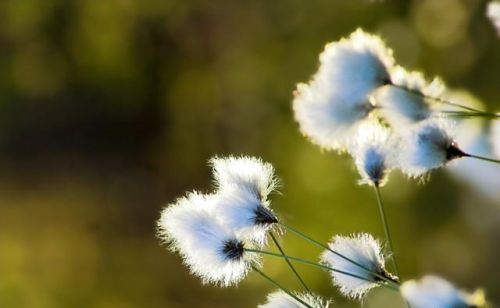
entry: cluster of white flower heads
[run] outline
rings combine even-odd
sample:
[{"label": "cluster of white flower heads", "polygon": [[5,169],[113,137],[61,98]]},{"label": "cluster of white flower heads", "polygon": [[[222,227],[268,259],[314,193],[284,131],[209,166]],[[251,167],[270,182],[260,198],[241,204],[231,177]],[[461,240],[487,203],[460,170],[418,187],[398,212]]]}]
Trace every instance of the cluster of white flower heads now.
[{"label": "cluster of white flower heads", "polygon": [[[445,110],[441,106],[445,105],[451,108],[451,104],[443,104],[443,95],[445,87],[442,81],[436,78],[429,83],[420,72],[408,71],[395,64],[391,51],[378,36],[372,35],[358,29],[348,37],[337,42],[327,44],[324,51],[320,55],[320,67],[309,83],[298,85],[293,103],[294,114],[302,132],[306,136],[314,143],[328,150],[343,151],[348,150],[355,161],[362,178],[361,184],[380,185],[384,183],[387,175],[392,168],[397,167],[410,177],[421,177],[431,170],[441,166],[465,153],[458,151],[448,131],[443,129],[427,134],[429,138],[422,138],[430,127],[444,127],[444,122],[450,122],[449,118],[443,116]],[[379,172],[382,178],[372,177],[374,160],[379,167],[381,162],[392,162],[383,166],[387,168]],[[446,140],[451,149],[436,146],[438,139]],[[374,130],[371,138],[366,138],[366,130]],[[372,145],[361,146],[363,142],[372,142]],[[386,129],[389,134],[378,134]],[[415,149],[415,145],[421,146],[423,149]],[[354,150],[351,144],[357,144]],[[447,155],[450,150],[453,155]]]},{"label": "cluster of white flower heads", "polygon": [[390,280],[395,280],[394,276],[387,272],[385,268],[385,259],[379,242],[373,238],[370,234],[363,233],[353,235],[349,237],[341,236],[335,236],[329,244],[330,250],[325,250],[321,256],[321,261],[328,266],[352,275],[345,274],[340,272],[330,271],[334,285],[336,285],[344,295],[356,299],[360,299],[371,289],[379,286],[380,279],[375,273]]},{"label": "cluster of white flower heads", "polygon": [[456,288],[449,282],[437,276],[428,275],[419,280],[412,280],[404,282],[401,287],[400,290],[403,297],[412,308],[427,308],[431,307],[450,308],[460,308],[481,307],[485,305],[484,293],[480,290],[472,294],[467,293]]},{"label": "cluster of white flower heads", "polygon": [[254,264],[258,264],[258,259],[255,254],[245,253],[245,246],[264,245],[267,232],[277,221],[276,216],[269,207],[268,195],[275,190],[277,181],[275,177],[273,167],[257,158],[245,157],[229,157],[227,158],[213,158],[210,162],[213,168],[217,188],[215,192],[210,194],[203,194],[196,192],[189,193],[163,209],[161,216],[157,223],[158,236],[173,251],[179,253],[193,274],[199,276],[204,283],[211,283],[223,286],[234,285],[244,278]]},{"label": "cluster of white flower heads", "polygon": [[[295,299],[286,293],[282,291],[278,291],[268,295],[266,303],[258,306],[258,308],[306,308],[306,306]],[[296,293],[295,296],[311,307],[316,308],[327,308],[331,305],[331,301],[322,299],[322,298],[314,294],[310,293]]]},{"label": "cluster of white flower heads", "polygon": [[372,91],[389,81],[389,70],[393,65],[392,51],[386,48],[381,39],[357,29],[349,38],[328,44],[320,55],[320,68],[308,84],[298,84],[293,105],[296,118],[304,135],[308,136],[314,142],[326,149],[343,150],[347,141],[360,122],[368,117],[373,108],[369,97]]}]

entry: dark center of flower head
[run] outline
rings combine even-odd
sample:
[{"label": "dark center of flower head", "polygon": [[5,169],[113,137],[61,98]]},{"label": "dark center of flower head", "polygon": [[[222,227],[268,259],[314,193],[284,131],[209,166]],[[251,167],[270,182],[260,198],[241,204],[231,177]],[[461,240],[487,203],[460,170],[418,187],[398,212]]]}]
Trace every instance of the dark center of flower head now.
[{"label": "dark center of flower head", "polygon": [[458,158],[464,157],[469,155],[462,151],[455,143],[451,143],[446,150],[446,159],[448,160],[452,160]]},{"label": "dark center of flower head", "polygon": [[244,245],[241,241],[234,239],[230,240],[228,240],[224,242],[223,248],[222,251],[225,257],[230,260],[238,260],[243,256],[244,250]]},{"label": "dark center of flower head", "polygon": [[278,220],[274,213],[269,209],[268,208],[261,205],[259,205],[255,210],[254,223],[258,225],[268,225],[279,222],[278,221]]}]

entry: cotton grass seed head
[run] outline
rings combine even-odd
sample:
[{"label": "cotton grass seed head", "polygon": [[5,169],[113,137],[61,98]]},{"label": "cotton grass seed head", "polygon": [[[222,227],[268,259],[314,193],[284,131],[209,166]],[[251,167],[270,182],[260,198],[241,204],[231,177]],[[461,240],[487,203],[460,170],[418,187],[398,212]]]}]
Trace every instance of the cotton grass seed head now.
[{"label": "cotton grass seed head", "polygon": [[[268,295],[266,303],[257,307],[262,308],[307,308],[303,304],[297,301],[285,292],[281,291],[277,291]],[[331,302],[331,301],[324,300],[320,297],[311,293],[295,293],[295,295],[310,306],[314,308],[328,308]]]},{"label": "cotton grass seed head", "polygon": [[244,243],[232,232],[223,226],[211,210],[216,199],[215,195],[205,195],[193,191],[161,211],[161,216],[157,223],[158,237],[168,245],[169,249],[180,254],[184,262],[189,268],[191,273],[201,278],[204,283],[211,283],[223,286],[234,285],[244,278],[251,267],[252,262],[256,261],[254,256],[244,254]]},{"label": "cotton grass seed head", "polygon": [[395,152],[396,140],[389,129],[375,122],[368,122],[361,126],[353,142],[349,147],[349,152],[354,159],[357,169],[361,176],[360,184],[367,184],[377,186],[383,186],[386,182],[388,173],[395,164]]},{"label": "cotton grass seed head", "polygon": [[217,158],[217,157],[210,160],[213,167],[214,176],[218,187],[217,194],[217,201],[213,203],[213,209],[217,216],[223,224],[243,238],[252,240],[261,246],[265,245],[267,231],[278,222],[277,217],[269,207],[270,203],[268,199],[268,195],[275,190],[278,182],[272,165],[257,158],[249,157],[237,157]]},{"label": "cotton grass seed head", "polygon": [[409,304],[413,308],[427,308],[431,307],[448,308],[464,308],[481,307],[485,305],[484,293],[481,290],[473,294],[469,294],[457,289],[449,282],[439,277],[429,275],[424,277],[420,280],[411,280],[403,283],[400,290],[403,297]]},{"label": "cotton grass seed head", "polygon": [[500,121],[492,121],[491,126],[491,143],[493,147],[493,151],[494,151],[496,157],[500,159]]},{"label": "cotton grass seed head", "polygon": [[[362,233],[353,235],[349,237],[341,236],[335,236],[329,244],[330,249],[355,262],[372,272],[379,274],[392,280],[396,280],[396,278],[386,271],[384,263],[385,262],[380,243],[369,234]],[[370,289],[379,286],[380,278],[349,261],[326,249],[321,256],[321,261],[327,265],[333,268],[352,274],[361,278],[354,277],[344,274],[330,271],[334,285],[339,287],[341,293],[348,297],[355,299],[361,299]]]},{"label": "cotton grass seed head", "polygon": [[407,132],[402,138],[402,152],[399,158],[399,165],[403,172],[410,177],[417,178],[422,176],[432,170],[443,166],[453,159],[462,157],[466,154],[460,150],[451,136],[450,129],[450,123],[442,119],[429,119],[414,127]]},{"label": "cotton grass seed head", "polygon": [[389,71],[394,63],[391,50],[386,47],[380,38],[358,29],[347,38],[339,41],[327,44],[324,50],[320,55],[320,67],[308,84],[299,84],[296,91],[293,106],[295,117],[303,134],[311,139],[315,143],[328,150],[344,150],[346,142],[355,130],[355,126],[369,115],[373,108],[370,102],[370,95],[373,90],[389,81]]},{"label": "cotton grass seed head", "polygon": [[214,177],[219,191],[227,189],[240,188],[254,192],[261,200],[266,202],[268,195],[277,190],[279,181],[275,175],[274,167],[270,163],[264,162],[259,158],[245,156],[237,157],[232,155],[227,157],[213,157],[209,162],[212,167]]},{"label": "cotton grass seed head", "polygon": [[497,35],[500,36],[500,1],[490,1],[490,2],[487,7],[487,13],[486,11],[487,16],[491,21],[497,32]]},{"label": "cotton grass seed head", "polygon": [[267,202],[262,202],[255,193],[244,188],[238,187],[234,187],[223,190],[218,193],[217,202],[214,203],[214,211],[217,216],[225,226],[236,233],[239,237],[251,240],[255,242],[260,246],[265,245],[267,232],[278,222],[277,217],[269,207]]}]

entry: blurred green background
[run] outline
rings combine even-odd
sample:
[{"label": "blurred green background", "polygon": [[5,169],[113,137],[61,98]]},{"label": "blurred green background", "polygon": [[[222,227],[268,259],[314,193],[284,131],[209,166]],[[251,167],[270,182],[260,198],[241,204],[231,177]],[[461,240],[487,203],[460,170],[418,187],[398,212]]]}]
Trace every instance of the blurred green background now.
[{"label": "blurred green background", "polygon": [[[246,154],[259,156],[274,164],[284,184],[279,195],[273,196],[273,207],[289,223],[324,242],[333,235],[364,231],[384,237],[372,189],[356,184],[358,177],[350,158],[320,151],[300,135],[291,110],[292,92],[297,82],[308,80],[318,66],[318,55],[326,42],[339,39],[359,27],[382,35],[394,50],[398,63],[433,76],[442,76],[450,86],[469,89],[492,110],[500,108],[500,42],[485,15],[485,1],[466,0],[367,1],[363,0],[264,1],[128,0],[101,1],[87,0],[2,0],[0,10],[0,307],[256,307],[274,289],[253,272],[237,287],[225,289],[202,285],[181,263],[180,258],[161,247],[153,232],[161,207],[190,190],[210,191],[211,181],[207,160],[214,154]],[[423,186],[394,172],[383,191],[403,278],[419,277],[425,273],[437,273],[468,290],[483,286],[492,301],[500,303],[500,244],[500,195],[488,197],[441,169]],[[298,266],[308,283],[320,294],[335,297],[335,307],[361,307],[340,297],[325,272]],[[316,259],[320,251],[287,233],[283,238],[284,248],[292,255]],[[364,307],[399,307],[400,299],[390,291],[376,290],[365,299]],[[264,270],[293,289],[299,287],[284,264],[266,258]],[[500,172],[493,164],[484,177]]]}]

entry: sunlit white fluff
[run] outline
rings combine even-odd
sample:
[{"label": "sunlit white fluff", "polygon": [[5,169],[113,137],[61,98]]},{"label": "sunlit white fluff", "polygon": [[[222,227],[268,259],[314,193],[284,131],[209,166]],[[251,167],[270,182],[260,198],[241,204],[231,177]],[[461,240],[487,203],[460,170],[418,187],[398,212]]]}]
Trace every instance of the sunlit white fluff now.
[{"label": "sunlit white fluff", "polygon": [[433,106],[437,103],[433,98],[438,98],[443,93],[444,85],[439,79],[435,79],[431,82],[427,82],[421,73],[417,72],[409,72],[399,66],[391,71],[391,84],[381,87],[374,92],[373,97],[375,103],[381,116],[395,128],[399,128],[427,119],[433,115]]},{"label": "sunlit white fluff", "polygon": [[261,246],[265,244],[267,231],[278,221],[276,216],[269,206],[268,195],[276,189],[277,179],[275,175],[273,166],[257,158],[249,157],[233,157],[221,158],[217,157],[210,160],[213,167],[214,176],[218,187],[217,196],[217,202],[213,203],[213,209],[215,213],[225,226],[237,233],[237,235],[244,238],[253,240]]},{"label": "sunlit white fluff", "polygon": [[488,4],[487,9],[487,15],[493,24],[497,32],[498,36],[500,36],[500,1],[492,1]]},{"label": "sunlit white fluff", "polygon": [[412,308],[427,308],[431,307],[448,308],[459,308],[480,307],[484,305],[484,296],[482,292],[478,292],[474,294],[469,294],[459,290],[447,281],[439,277],[428,275],[430,276],[425,276],[420,280],[411,280],[403,283],[400,290],[403,297]]},{"label": "sunlit white fluff", "polygon": [[412,91],[423,95],[432,98],[437,98],[441,97],[446,89],[446,86],[440,78],[435,78],[429,82],[421,72],[415,71],[409,71],[404,68],[400,66],[396,66],[390,71],[391,85]]},{"label": "sunlit white fluff", "polygon": [[193,274],[200,277],[204,283],[212,283],[223,286],[234,285],[247,275],[254,257],[243,254],[243,243],[231,232],[221,224],[210,209],[216,200],[215,195],[204,195],[193,191],[162,210],[160,218],[157,223],[159,238],[166,242],[171,250],[179,253]]},{"label": "sunlit white fluff", "polygon": [[260,158],[244,156],[239,157],[233,156],[229,156],[227,157],[214,157],[210,160],[210,164],[212,167],[214,177],[219,190],[222,190],[236,186],[252,191],[256,194],[264,201],[266,201],[269,194],[275,191],[278,185],[278,180],[276,176],[274,168],[271,163],[263,162]]},{"label": "sunlit white fluff", "polygon": [[343,150],[346,142],[355,130],[357,124],[368,116],[373,107],[370,101],[370,95],[374,89],[388,82],[389,78],[389,71],[394,62],[392,51],[388,49],[380,38],[358,29],[347,38],[326,45],[324,50],[320,55],[320,67],[308,84],[298,84],[293,105],[296,120],[299,124],[302,133],[315,143],[326,149]]},{"label": "sunlit white fluff", "polygon": [[[267,295],[267,303],[257,306],[260,308],[306,308],[306,306],[296,300],[286,293],[282,291],[278,291]],[[331,302],[323,299],[316,295],[309,293],[295,293],[296,296],[303,301],[313,308],[328,308]]]},{"label": "sunlit white fluff", "polygon": [[424,175],[428,172],[432,170],[443,166],[451,160],[459,157],[463,154],[458,148],[451,136],[450,129],[451,124],[443,119],[429,119],[414,127],[405,133],[402,138],[401,156],[399,154],[399,166],[404,173],[411,177],[419,177]]},{"label": "sunlit white fluff", "polygon": [[[461,159],[449,165],[446,169],[453,177],[471,187],[478,193],[477,196],[486,197],[495,202],[500,199],[500,172],[491,172],[493,166],[489,163],[478,159]],[[454,128],[454,138],[464,152],[471,153],[485,157],[494,157],[493,148],[493,129],[490,133],[489,124],[493,125],[500,123],[497,121],[488,121],[480,117],[473,118],[456,119],[456,124]],[[470,93],[466,91],[460,90],[447,93],[447,99],[464,106],[480,110],[484,110],[484,104]],[[499,129],[498,133],[500,138],[500,125],[498,125]]]},{"label": "sunlit white fluff", "polygon": [[266,237],[267,233],[278,220],[275,214],[268,206],[268,202],[264,202],[253,192],[241,187],[235,187],[222,190],[218,193],[217,200],[213,207],[214,212],[224,225],[231,230],[237,233],[239,237],[255,241],[259,246],[263,246],[266,242]]},{"label": "sunlit white fluff", "polygon": [[357,169],[361,176],[360,184],[368,184],[378,186],[383,186],[386,182],[388,173],[395,164],[395,154],[396,139],[388,128],[374,122],[368,122],[361,126],[353,142],[349,147],[349,152],[354,159]]},{"label": "sunlit white fluff", "polygon": [[[385,270],[384,259],[380,243],[370,235],[365,233],[353,235],[349,237],[341,236],[335,236],[329,244],[329,248],[334,251],[361,265],[365,268],[393,280],[396,279]],[[326,249],[321,256],[321,261],[331,267],[352,274],[362,278],[353,277],[348,275],[330,271],[334,285],[336,285],[344,295],[356,299],[362,298],[370,289],[378,286],[377,281],[381,280],[371,273],[361,268],[357,265],[341,257]]]},{"label": "sunlit white fluff", "polygon": [[491,144],[492,144],[495,156],[500,159],[500,121],[492,121],[491,126]]}]

